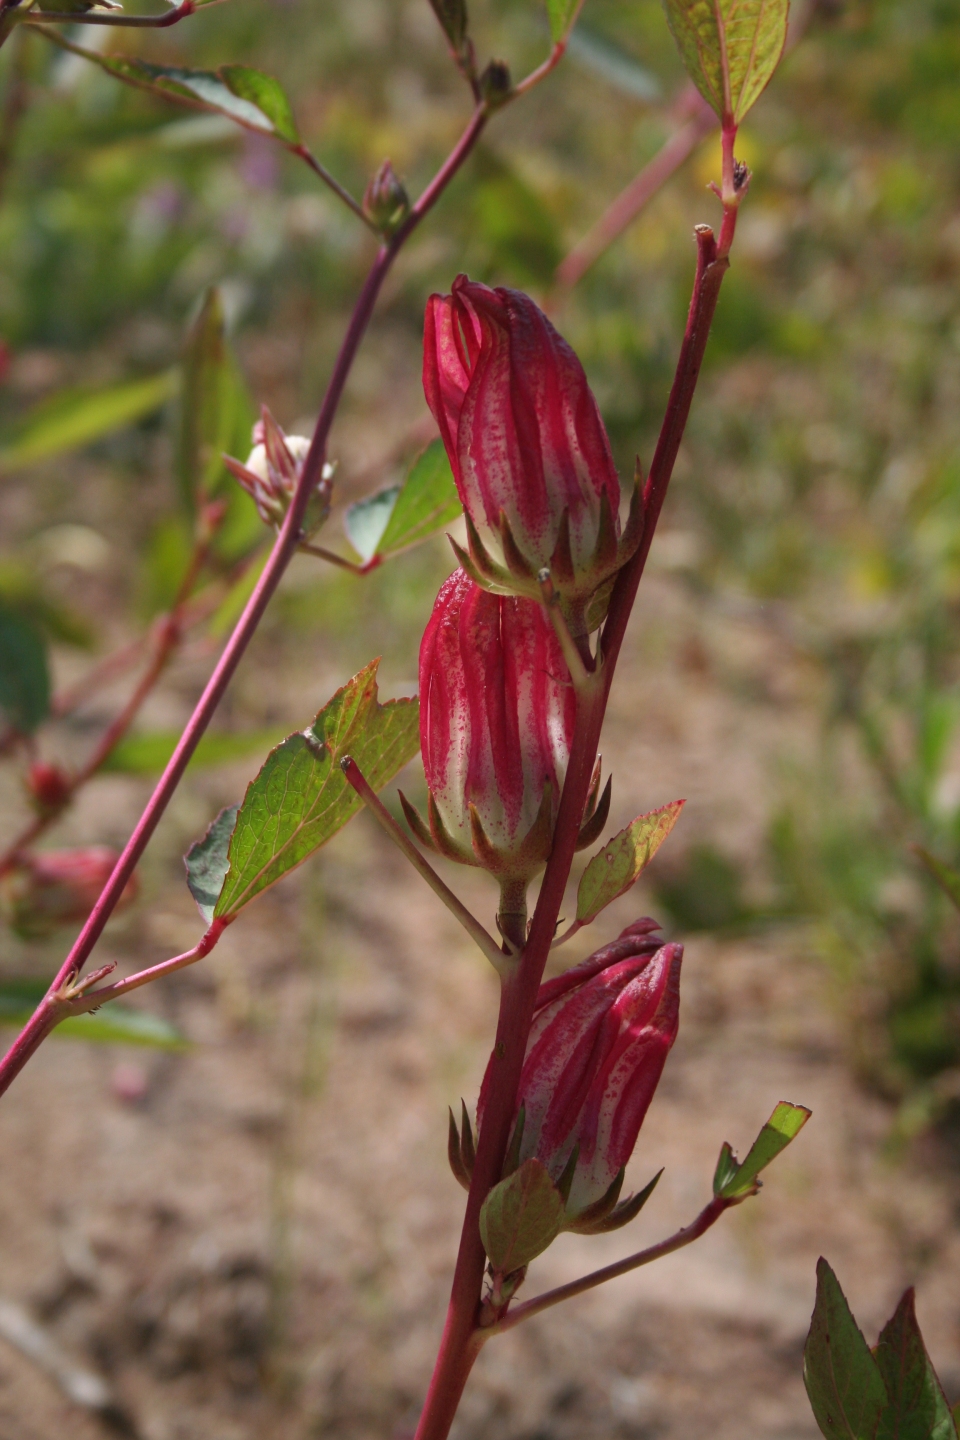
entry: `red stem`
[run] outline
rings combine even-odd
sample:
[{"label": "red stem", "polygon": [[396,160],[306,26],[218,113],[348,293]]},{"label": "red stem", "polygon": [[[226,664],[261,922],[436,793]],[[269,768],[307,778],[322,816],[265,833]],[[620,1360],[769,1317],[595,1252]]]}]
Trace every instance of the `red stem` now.
[{"label": "red stem", "polygon": [[645,528],[639,549],[618,576],[602,635],[600,683],[580,692],[576,725],[558,813],[552,854],[547,865],[528,938],[517,973],[503,981],[499,1017],[484,1114],[443,1337],[415,1440],[446,1440],[466,1382],[483,1340],[476,1323],[486,1259],[479,1232],[479,1211],[490,1188],[499,1180],[514,1113],[521,1071],[538,989],[554,936],[592,778],[610,684],[689,413],[727,259],[719,259],[712,229],[703,225],[697,229],[698,259],[692,299],[671,392],[645,491]]},{"label": "red stem", "polygon": [[[383,281],[402,244],[437,199],[473,148],[487,120],[487,110],[482,104],[475,112],[458,143],[394,236],[380,247],[357,300],[330,379],[296,491],[267,563],[171,758],[95,906],[49,989],[48,998],[82,970],[173,794],[199,742],[219,704],[281,578],[300,543],[302,521],[313,490],[323,468],[328,437],[354,357],[368,325]],[[0,1096],[4,1093],[55,1024],[45,998],[0,1063]]]}]

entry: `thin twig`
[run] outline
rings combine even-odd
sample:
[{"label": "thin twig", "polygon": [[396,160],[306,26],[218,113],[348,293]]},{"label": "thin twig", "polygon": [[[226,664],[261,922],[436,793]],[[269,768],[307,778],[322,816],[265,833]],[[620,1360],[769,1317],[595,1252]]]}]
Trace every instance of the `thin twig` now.
[{"label": "thin twig", "polygon": [[370,229],[379,236],[379,230],[375,223],[365,212],[361,204],[355,198],[322,164],[303,143],[287,145],[291,153],[302,159],[318,176],[361,220]]},{"label": "thin twig", "polygon": [[210,953],[216,945],[229,922],[222,919],[215,919],[196,946],[190,950],[104,987],[72,996],[60,1002],[60,1019],[89,1012],[97,1009],[104,1004],[195,963]]},{"label": "thin twig", "polygon": [[208,8],[222,0],[202,0],[202,7],[193,0],[181,0],[180,4],[165,14],[158,16],[130,16],[92,11],[84,12],[59,12],[32,10],[18,17],[20,23],[39,26],[49,23],[68,25],[103,25],[124,28],[168,28],[195,13],[198,8]]},{"label": "thin twig", "polygon": [[526,1320],[553,1306],[664,1257],[692,1243],[702,1236],[734,1202],[716,1196],[703,1210],[690,1226],[683,1228],[667,1239],[622,1260],[611,1264],[565,1285],[556,1288],[521,1304],[508,1312],[504,1317],[479,1333],[484,1339],[507,1332]]},{"label": "thin twig", "polygon": [[445,883],[401,828],[368,783],[355,761],[348,755],[339,762],[348,782],[361,798],[381,827],[468,933],[502,978],[515,967],[494,939]]}]

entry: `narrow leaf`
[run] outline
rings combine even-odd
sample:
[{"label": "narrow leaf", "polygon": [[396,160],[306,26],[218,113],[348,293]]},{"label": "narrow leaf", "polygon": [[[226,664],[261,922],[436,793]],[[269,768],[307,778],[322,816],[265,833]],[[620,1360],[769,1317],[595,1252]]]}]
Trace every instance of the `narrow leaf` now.
[{"label": "narrow leaf", "polygon": [[228,873],[214,913],[218,918],[231,916],[329,840],[360,809],[361,801],[340,771],[339,760],[346,754],[352,755],[374,791],[382,788],[419,749],[418,700],[405,699],[379,704],[376,677],[378,662],[374,661],[344,686],[319,713],[308,731],[291,735],[271,753],[256,779],[248,787],[230,844]]},{"label": "narrow leaf", "polygon": [[[101,769],[105,772],[147,775],[162,773],[181,737],[179,731],[161,731],[135,734],[124,738],[114,749]],[[264,752],[283,739],[282,733],[272,730],[242,733],[210,731],[202,737],[190,762],[190,768],[221,765]]]},{"label": "narrow leaf", "polygon": [[590,861],[580,881],[577,903],[577,920],[582,924],[590,923],[606,906],[630,889],[674,827],[685,801],[678,800],[660,809],[640,816],[610,840],[606,846]]},{"label": "narrow leaf", "polygon": [[913,847],[915,852],[929,872],[956,908],[960,910],[960,873],[943,863],[923,848],[918,845]]},{"label": "narrow leaf", "polygon": [[95,390],[87,388],[68,390],[45,401],[34,409],[0,447],[0,471],[6,472],[66,453],[139,421],[162,407],[175,392],[178,378],[175,369],[160,374]]},{"label": "narrow leaf", "polygon": [[34,623],[0,602],[0,709],[7,723],[22,734],[32,734],[49,714],[50,697],[50,681],[46,647],[42,636]]},{"label": "narrow leaf", "polygon": [[810,1117],[810,1109],[785,1102],[780,1102],[762,1129],[743,1162],[725,1182],[717,1193],[727,1198],[750,1194],[755,1191],[758,1176],[793,1140]]},{"label": "narrow leaf", "polygon": [[938,1378],[927,1353],[916,1317],[914,1292],[911,1287],[903,1295],[894,1314],[881,1333],[873,1355],[885,1385],[889,1401],[882,1414],[877,1435],[879,1440],[953,1440],[955,1430],[953,1418]]},{"label": "narrow leaf", "polygon": [[233,805],[224,808],[211,824],[203,838],[192,846],[184,858],[188,886],[207,925],[212,921],[215,907],[223,886],[228,867],[228,849],[234,831],[239,805]]},{"label": "narrow leaf", "polygon": [[688,73],[702,95],[725,123],[739,124],[765,88],[778,64],[786,42],[789,0],[664,0],[667,19]]},{"label": "narrow leaf", "polygon": [[415,460],[407,474],[378,545],[379,553],[389,554],[416,544],[450,524],[459,516],[462,510],[453,475],[442,441],[438,437]]},{"label": "narrow leaf", "polygon": [[822,1258],[818,1261],[816,1301],[804,1354],[804,1381],[816,1421],[826,1440],[875,1440],[881,1416],[887,1404],[887,1393],[880,1371],[853,1317],[836,1277],[827,1262]]},{"label": "narrow leaf", "polygon": [[494,1269],[506,1276],[527,1265],[547,1248],[560,1232],[564,1214],[564,1200],[540,1161],[532,1157],[491,1190],[482,1207],[479,1224],[484,1248]]},{"label": "narrow leaf", "polygon": [[[168,1049],[182,1049],[186,1043],[182,1034],[160,1017],[112,1001],[91,1014],[70,1017],[55,1028],[53,1037],[83,1039],[100,1043],[118,1043]],[[0,984],[0,1026],[20,1027],[25,1024],[47,992],[49,981],[26,979],[9,979]]]},{"label": "narrow leaf", "polygon": [[200,310],[187,335],[183,356],[179,422],[176,451],[176,462],[182,497],[188,512],[192,513],[198,502],[226,487],[228,496],[247,498],[229,475],[223,463],[223,453],[245,455],[250,445],[254,409],[227,340],[222,299],[217,287],[209,287]]},{"label": "narrow leaf", "polygon": [[552,41],[557,45],[566,35],[577,8],[577,0],[547,0],[547,9]]}]

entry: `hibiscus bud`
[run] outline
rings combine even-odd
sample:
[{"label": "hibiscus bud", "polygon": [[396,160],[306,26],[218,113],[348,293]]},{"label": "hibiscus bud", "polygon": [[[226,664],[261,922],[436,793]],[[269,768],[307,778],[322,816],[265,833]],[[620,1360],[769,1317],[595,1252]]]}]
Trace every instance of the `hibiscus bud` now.
[{"label": "hibiscus bud", "polygon": [[363,201],[363,209],[366,216],[383,233],[390,234],[402,223],[409,211],[409,198],[389,159],[383,163],[367,185]]},{"label": "hibiscus bud", "polygon": [[[53,930],[57,925],[84,921],[94,907],[116,864],[118,853],[109,847],[92,846],[68,850],[48,851],[26,855],[0,878],[0,913],[14,931],[25,938],[37,938]],[[122,893],[118,908],[131,902],[137,893],[136,877],[132,876]]]},{"label": "hibiscus bud", "polygon": [[[566,1200],[564,1228],[592,1234],[618,1227],[634,1217],[653,1188],[618,1204],[625,1169],[678,1029],[679,979],[683,948],[677,944],[662,945],[650,935],[656,924],[645,919],[626,929],[617,940],[573,969],[541,987],[519,1087],[518,1110],[507,1170],[535,1157],[542,1164]],[[482,1125],[483,1090],[478,1115]]]},{"label": "hibiscus bud", "polygon": [[421,643],[419,676],[421,745],[429,796],[429,829],[405,801],[406,816],[420,839],[451,859],[485,868],[522,889],[548,858],[575,717],[575,697],[556,636],[541,606],[523,598],[499,596],[482,589],[459,569],[442,586]]},{"label": "hibiscus bud", "polygon": [[26,778],[26,787],[33,806],[37,813],[44,816],[58,813],[69,801],[71,793],[71,778],[58,766],[40,761],[36,761],[30,765]]},{"label": "hibiscus bud", "polygon": [[[253,428],[253,448],[245,464],[225,455],[223,462],[255,502],[259,514],[264,523],[278,529],[282,525],[312,442],[307,437],[285,434],[264,405],[260,419]],[[329,514],[334,468],[327,462],[309,500],[302,527],[303,536],[308,537],[322,525]]]},{"label": "hibiscus bud", "polygon": [[632,554],[640,539],[641,517],[638,488],[625,534],[620,537],[620,486],[602,420],[578,358],[533,301],[518,291],[489,288],[460,275],[448,296],[432,295],[426,312],[423,380],[426,397],[440,429],[467,518],[470,554],[458,553],[461,562],[479,583],[495,590],[539,598],[538,574],[547,567],[572,630],[579,636],[600,623],[603,611],[590,603]]}]

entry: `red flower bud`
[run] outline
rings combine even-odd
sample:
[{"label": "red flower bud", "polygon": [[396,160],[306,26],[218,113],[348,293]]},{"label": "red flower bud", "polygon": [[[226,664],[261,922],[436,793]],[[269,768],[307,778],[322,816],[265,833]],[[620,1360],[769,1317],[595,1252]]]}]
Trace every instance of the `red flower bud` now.
[{"label": "red flower bud", "polygon": [[[683,948],[677,944],[660,945],[649,935],[655,924],[645,919],[626,929],[618,939],[570,971],[541,987],[519,1087],[518,1121],[522,1106],[522,1129],[514,1158],[519,1164],[534,1156],[567,1194],[567,1228],[586,1230],[609,1229],[625,1221],[614,1210],[624,1172],[678,1029],[679,979]],[[632,1204],[629,1200],[618,1207],[623,1213]]]},{"label": "red flower bud", "polygon": [[35,808],[42,815],[55,814],[64,807],[70,798],[71,790],[71,779],[59,766],[37,761],[30,765],[26,778],[26,787]]},{"label": "red flower bud", "polygon": [[[14,931],[26,938],[42,936],[61,924],[73,923],[85,920],[95,905],[116,864],[118,853],[109,847],[92,846],[68,850],[38,852],[26,856],[0,878],[0,912]],[[117,908],[131,902],[137,893],[138,883],[134,875],[126,885]]]},{"label": "red flower bud", "polygon": [[[254,501],[261,519],[268,525],[279,528],[283,521],[300,477],[311,442],[307,437],[285,434],[264,405],[260,419],[253,428],[253,448],[245,464],[225,455],[223,462]],[[323,524],[329,514],[334,467],[326,463],[307,506],[302,529],[307,538]]]},{"label": "red flower bud", "polygon": [[575,697],[557,639],[541,606],[524,598],[496,596],[480,588],[460,569],[442,585],[420,649],[420,733],[425,772],[430,793],[431,843],[451,858],[507,875],[528,880],[547,860],[575,719]]},{"label": "red flower bud", "polygon": [[618,545],[620,488],[603,422],[578,358],[531,299],[521,292],[489,288],[459,275],[449,296],[432,295],[426,311],[423,377],[426,398],[438,424],[467,516],[472,548],[466,568],[492,588],[537,596],[536,578],[541,569],[550,566],[554,584],[577,617],[597,588],[621,566],[639,539],[639,507],[623,543]]}]

